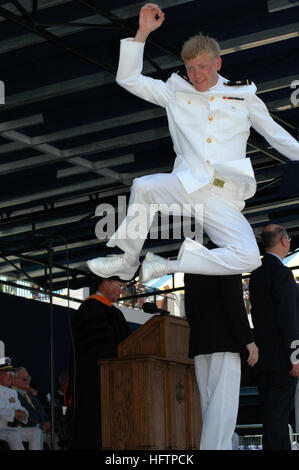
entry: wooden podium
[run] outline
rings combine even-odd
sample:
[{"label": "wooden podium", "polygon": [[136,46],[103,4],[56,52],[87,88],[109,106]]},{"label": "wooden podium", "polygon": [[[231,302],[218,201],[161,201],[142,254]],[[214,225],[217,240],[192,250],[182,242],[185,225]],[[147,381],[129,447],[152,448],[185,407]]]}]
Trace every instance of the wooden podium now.
[{"label": "wooden podium", "polygon": [[137,450],[155,449],[159,450],[174,449],[199,449],[202,420],[199,393],[194,372],[193,360],[188,358],[189,325],[186,320],[172,316],[154,316],[118,346],[118,358],[99,360],[101,375],[102,440],[102,448],[106,450]]}]

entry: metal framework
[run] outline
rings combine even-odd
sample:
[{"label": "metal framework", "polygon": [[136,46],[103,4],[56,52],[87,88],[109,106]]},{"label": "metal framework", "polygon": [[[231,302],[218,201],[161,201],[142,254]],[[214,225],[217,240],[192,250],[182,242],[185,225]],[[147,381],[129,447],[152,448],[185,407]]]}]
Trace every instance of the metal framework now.
[{"label": "metal framework", "polygon": [[[118,215],[118,196],[127,196],[133,179],[150,173],[171,171],[173,164],[173,152],[164,110],[126,94],[114,82],[117,59],[117,45],[122,37],[135,34],[140,4],[138,0],[114,0],[112,9],[108,1],[82,0],[12,0],[0,6],[0,32],[1,78],[5,84],[7,93],[5,104],[0,104],[0,271],[9,277],[8,285],[15,285],[14,279],[28,280],[39,287],[25,289],[62,297],[54,291],[62,286],[91,281],[94,277],[83,268],[88,258],[107,254],[105,240],[97,240],[94,232],[98,217],[94,214],[99,203],[108,203]],[[298,139],[299,127],[298,106],[291,103],[288,88],[299,78],[299,28],[298,17],[299,5],[285,0],[247,0],[205,3],[204,8],[198,0],[160,0],[159,4],[166,12],[168,29],[155,32],[147,42],[143,73],[164,80],[183,65],[178,51],[182,42],[200,29],[219,39],[225,66],[223,75],[232,79],[249,78],[257,83],[259,96],[265,101],[274,119]],[[280,223],[288,229],[295,249],[299,244],[299,195],[281,198],[279,191],[287,159],[253,133],[248,141],[247,156],[251,158],[258,186],[257,193],[248,203],[243,212],[258,237],[261,226],[269,222]],[[151,250],[169,258],[175,257],[179,247],[179,241],[159,240],[149,242]],[[182,288],[177,287],[162,294]],[[141,296],[154,295],[150,292]]]}]

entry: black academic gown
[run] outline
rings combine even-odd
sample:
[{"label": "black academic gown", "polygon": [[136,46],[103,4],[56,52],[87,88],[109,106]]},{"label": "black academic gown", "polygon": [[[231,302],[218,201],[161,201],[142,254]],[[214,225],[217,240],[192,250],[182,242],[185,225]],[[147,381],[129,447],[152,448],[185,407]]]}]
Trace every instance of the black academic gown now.
[{"label": "black academic gown", "polygon": [[70,386],[72,391],[70,399],[70,436],[69,449],[101,449],[101,415],[100,392],[100,372],[97,359],[117,357],[117,345],[132,333],[121,311],[109,303],[105,298],[100,299],[92,296],[81,304],[80,308],[75,312],[72,328],[75,354],[71,358],[71,375]]}]

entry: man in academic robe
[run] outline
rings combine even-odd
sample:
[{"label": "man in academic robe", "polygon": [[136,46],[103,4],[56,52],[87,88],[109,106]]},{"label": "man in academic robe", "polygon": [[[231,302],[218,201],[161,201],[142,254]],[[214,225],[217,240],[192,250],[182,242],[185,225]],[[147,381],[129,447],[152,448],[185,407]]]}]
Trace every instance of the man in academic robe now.
[{"label": "man in academic robe", "polygon": [[75,313],[72,326],[73,336],[74,353],[71,358],[70,385],[71,393],[68,404],[70,419],[70,438],[68,448],[72,450],[96,450],[101,448],[101,410],[100,387],[100,369],[97,362],[99,359],[116,357],[118,344],[130,335],[131,330],[122,312],[112,304],[120,297],[120,292],[124,285],[122,281],[115,279],[99,279],[96,294],[89,296],[81,305]]}]

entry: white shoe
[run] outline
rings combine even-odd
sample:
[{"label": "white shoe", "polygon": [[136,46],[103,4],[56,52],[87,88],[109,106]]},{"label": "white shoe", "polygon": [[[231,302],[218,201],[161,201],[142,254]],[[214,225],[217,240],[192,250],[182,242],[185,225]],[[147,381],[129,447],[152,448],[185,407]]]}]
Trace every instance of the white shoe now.
[{"label": "white shoe", "polygon": [[149,251],[146,255],[141,267],[139,275],[140,281],[144,283],[152,279],[160,278],[166,274],[168,274],[167,269],[167,260],[161,257],[150,252]]},{"label": "white shoe", "polygon": [[139,265],[134,266],[130,265],[124,257],[124,255],[111,255],[113,256],[101,257],[97,258],[87,261],[87,265],[92,272],[98,276],[104,278],[108,278],[112,276],[117,276],[123,280],[131,280],[135,274],[138,269]]}]

